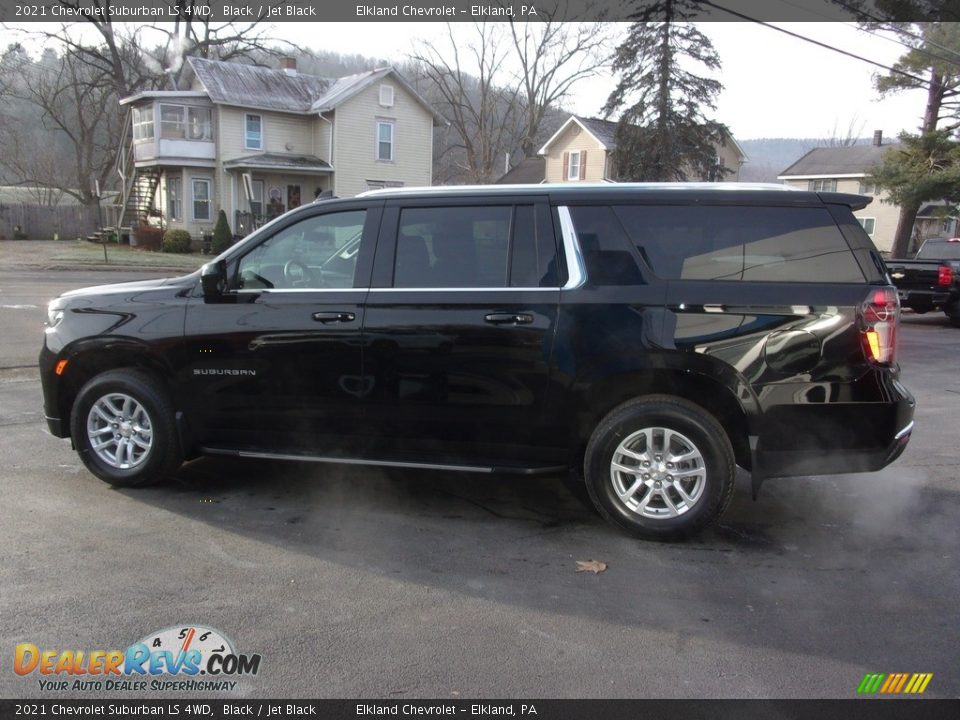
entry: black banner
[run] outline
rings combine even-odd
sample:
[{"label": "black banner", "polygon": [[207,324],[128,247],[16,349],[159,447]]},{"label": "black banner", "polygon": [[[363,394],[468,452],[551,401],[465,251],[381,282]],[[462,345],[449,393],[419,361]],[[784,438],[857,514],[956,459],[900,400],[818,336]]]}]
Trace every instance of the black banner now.
[{"label": "black banner", "polygon": [[321,718],[328,720],[400,717],[415,718],[479,718],[520,717],[541,720],[754,720],[773,718],[780,720],[900,720],[939,720],[960,717],[960,700],[878,700],[874,699],[830,700],[488,700],[481,701],[452,700],[234,700],[44,700],[0,700],[0,718],[90,717],[113,718],[163,717],[172,718]]},{"label": "black banner", "polygon": [[[67,22],[112,20],[117,22],[236,21],[302,22],[306,21],[447,22],[488,21],[587,20],[628,21],[645,8],[666,6],[661,0],[476,0],[337,0],[163,0],[0,0],[0,22]],[[960,19],[951,15],[947,4],[932,3],[886,4],[899,14],[894,17],[877,8],[873,0],[687,0],[673,4],[682,6],[683,19],[709,21],[843,21],[865,19],[912,21]],[[922,4],[927,10],[927,16],[921,16],[918,9]]]}]

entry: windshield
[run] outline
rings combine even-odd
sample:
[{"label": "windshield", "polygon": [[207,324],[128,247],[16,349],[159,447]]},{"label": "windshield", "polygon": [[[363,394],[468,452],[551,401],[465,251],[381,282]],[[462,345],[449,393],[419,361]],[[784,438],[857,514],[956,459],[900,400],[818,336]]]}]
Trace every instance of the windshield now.
[{"label": "windshield", "polygon": [[918,259],[927,259],[936,260],[940,259],[955,260],[960,260],[960,241],[950,241],[938,239],[934,240],[927,240],[921,248],[916,257]]}]

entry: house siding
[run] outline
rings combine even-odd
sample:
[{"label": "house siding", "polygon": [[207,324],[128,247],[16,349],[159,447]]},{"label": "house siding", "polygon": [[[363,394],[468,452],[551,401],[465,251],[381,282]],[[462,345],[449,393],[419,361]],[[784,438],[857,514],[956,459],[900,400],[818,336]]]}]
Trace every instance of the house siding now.
[{"label": "house siding", "polygon": [[[433,116],[398,83],[386,80],[394,89],[394,106],[384,107],[379,104],[379,88],[382,83],[375,83],[339,106],[336,111],[334,139],[335,194],[340,197],[354,196],[369,189],[368,180],[402,183],[409,186],[430,186],[432,178]],[[375,160],[377,120],[394,120],[394,158],[391,162]]]},{"label": "house siding", "polygon": [[[299,115],[221,106],[220,111],[221,119],[220,126],[221,132],[218,159],[222,162],[262,152],[296,154],[305,155],[316,154],[314,131],[314,123],[322,123],[313,116]],[[246,114],[256,114],[262,117],[263,148],[258,150],[245,148],[245,136],[244,123]]]},{"label": "house siding", "polygon": [[546,182],[564,182],[563,173],[564,154],[573,151],[586,151],[586,165],[585,182],[598,182],[607,178],[607,152],[593,135],[582,129],[577,123],[572,123],[551,145],[549,151],[545,156],[546,166],[545,172]]}]

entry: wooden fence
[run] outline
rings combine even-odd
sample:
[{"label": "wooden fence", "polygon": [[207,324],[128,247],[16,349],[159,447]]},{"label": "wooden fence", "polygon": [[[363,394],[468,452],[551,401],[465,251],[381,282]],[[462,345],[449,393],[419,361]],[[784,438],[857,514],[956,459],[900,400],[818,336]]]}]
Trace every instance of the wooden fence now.
[{"label": "wooden fence", "polygon": [[103,204],[98,215],[97,206],[69,205],[62,205],[54,207],[23,203],[8,203],[0,202],[0,238],[13,239],[18,228],[29,239],[52,239],[55,234],[62,239],[79,237],[84,238],[103,227],[115,227],[119,216],[119,207],[111,204]]}]

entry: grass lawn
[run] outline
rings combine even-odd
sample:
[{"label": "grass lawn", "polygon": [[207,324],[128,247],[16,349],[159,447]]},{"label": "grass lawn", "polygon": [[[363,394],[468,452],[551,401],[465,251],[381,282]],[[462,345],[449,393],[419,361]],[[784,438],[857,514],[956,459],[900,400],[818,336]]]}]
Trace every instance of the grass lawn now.
[{"label": "grass lawn", "polygon": [[102,245],[82,240],[64,244],[50,259],[53,263],[101,265],[115,265],[121,267],[139,267],[143,268],[162,267],[181,269],[189,273],[213,258],[209,255],[164,253],[141,250],[127,246],[107,243],[106,247],[107,261],[104,260],[104,249]]}]

